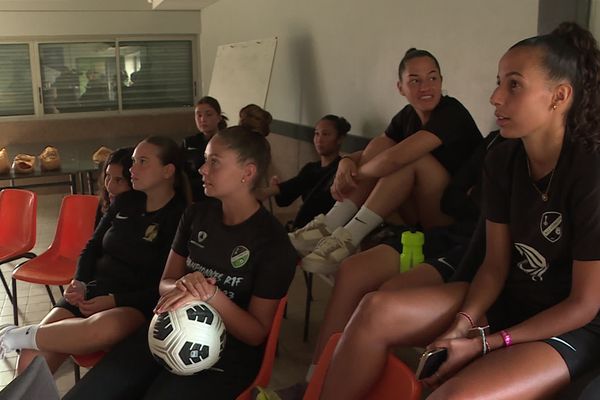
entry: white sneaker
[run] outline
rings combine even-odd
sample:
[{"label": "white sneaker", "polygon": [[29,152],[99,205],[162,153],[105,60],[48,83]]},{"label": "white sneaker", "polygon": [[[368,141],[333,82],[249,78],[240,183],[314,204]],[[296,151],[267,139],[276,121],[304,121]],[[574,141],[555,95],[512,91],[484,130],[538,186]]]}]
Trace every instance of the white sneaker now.
[{"label": "white sneaker", "polygon": [[325,224],[325,215],[319,214],[305,226],[295,231],[288,234],[290,240],[292,244],[299,253],[304,256],[313,251],[320,240],[327,236],[331,235]]},{"label": "white sneaker", "polygon": [[0,325],[0,360],[4,358],[6,354],[11,352],[15,350],[6,345],[5,340],[5,335],[9,332],[16,328],[16,326],[12,324],[3,324],[5,325]]},{"label": "white sneaker", "polygon": [[352,237],[350,232],[345,227],[339,227],[328,237],[322,239],[317,245],[314,251],[306,256],[302,260],[302,267],[305,271],[310,272],[324,274],[331,274],[336,272],[342,260],[355,252],[356,248],[351,241]]}]

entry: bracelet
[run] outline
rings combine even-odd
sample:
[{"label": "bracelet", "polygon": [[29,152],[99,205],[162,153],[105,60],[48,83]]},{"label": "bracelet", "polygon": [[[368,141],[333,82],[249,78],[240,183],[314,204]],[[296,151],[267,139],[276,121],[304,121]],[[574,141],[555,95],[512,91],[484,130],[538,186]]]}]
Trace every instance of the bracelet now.
[{"label": "bracelet", "polygon": [[489,344],[487,340],[486,330],[490,329],[488,324],[487,326],[483,326],[481,327],[477,326],[470,329],[468,333],[467,337],[470,337],[469,333],[473,332],[477,332],[481,338],[482,342],[482,355],[486,355],[490,350]]},{"label": "bracelet", "polygon": [[509,332],[505,330],[502,330],[500,333],[502,337],[504,343],[504,347],[510,347],[512,344],[512,338]]},{"label": "bracelet", "polygon": [[462,316],[468,320],[471,325],[472,328],[475,328],[476,326],[472,318],[468,313],[462,311],[457,313],[457,316]]},{"label": "bracelet", "polygon": [[212,299],[217,293],[218,289],[218,287],[219,286],[215,285],[215,289],[213,293],[205,300],[203,300],[207,303],[209,303]]}]

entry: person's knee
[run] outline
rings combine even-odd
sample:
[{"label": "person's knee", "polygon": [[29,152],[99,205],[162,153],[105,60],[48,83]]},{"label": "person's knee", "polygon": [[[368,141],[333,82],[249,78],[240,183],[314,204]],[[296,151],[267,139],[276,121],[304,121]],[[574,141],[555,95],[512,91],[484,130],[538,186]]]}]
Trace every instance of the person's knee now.
[{"label": "person's knee", "polygon": [[467,388],[458,381],[454,380],[451,380],[446,382],[427,397],[427,400],[462,400],[472,398],[474,394],[470,392]]},{"label": "person's knee", "polygon": [[[356,314],[353,320],[360,321],[359,323],[363,326],[367,326],[372,328],[381,327],[388,318],[387,308],[388,302],[386,294],[381,292],[372,292],[365,295],[361,301],[357,309]],[[373,332],[377,332],[378,330],[374,328]]]}]

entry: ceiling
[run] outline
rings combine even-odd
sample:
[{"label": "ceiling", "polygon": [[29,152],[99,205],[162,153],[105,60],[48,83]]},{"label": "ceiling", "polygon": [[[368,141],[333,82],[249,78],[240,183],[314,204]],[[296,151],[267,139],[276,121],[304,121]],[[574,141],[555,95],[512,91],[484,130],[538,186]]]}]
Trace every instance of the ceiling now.
[{"label": "ceiling", "polygon": [[200,10],[217,1],[218,0],[0,0],[0,11],[103,11],[130,11],[171,10]]}]

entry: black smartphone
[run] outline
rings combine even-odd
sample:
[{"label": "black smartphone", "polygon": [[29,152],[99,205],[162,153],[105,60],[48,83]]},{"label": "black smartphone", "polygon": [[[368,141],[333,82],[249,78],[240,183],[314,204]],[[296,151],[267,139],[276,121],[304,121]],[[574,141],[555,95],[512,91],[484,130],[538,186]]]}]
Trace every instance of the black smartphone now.
[{"label": "black smartphone", "polygon": [[431,376],[438,370],[440,366],[447,358],[447,348],[438,348],[436,349],[428,350],[423,353],[419,361],[418,367],[416,372],[416,376],[418,380],[422,380],[427,378]]}]

